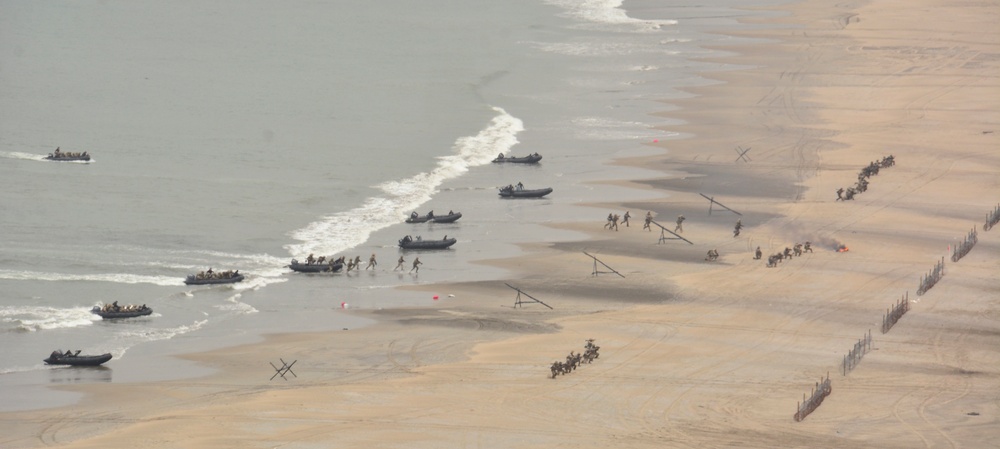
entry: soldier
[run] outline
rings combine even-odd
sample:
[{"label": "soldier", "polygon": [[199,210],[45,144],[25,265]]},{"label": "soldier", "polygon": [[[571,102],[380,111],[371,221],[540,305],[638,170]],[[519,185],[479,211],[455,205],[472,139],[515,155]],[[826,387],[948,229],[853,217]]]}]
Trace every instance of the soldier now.
[{"label": "soldier", "polygon": [[416,257],[413,262],[410,272],[414,272],[412,271],[416,270],[416,272],[419,272],[419,265],[423,264],[420,262],[419,257]]},{"label": "soldier", "polygon": [[837,201],[842,201],[844,200],[843,196],[844,190],[842,187],[836,191],[837,195]]},{"label": "soldier", "polygon": [[674,232],[678,232],[682,233],[683,231],[682,224],[685,219],[684,215],[679,215],[676,221],[676,224]]},{"label": "soldier", "polygon": [[375,253],[373,253],[370,258],[366,267],[366,270],[370,268],[375,269],[375,268],[377,264],[376,257]]},{"label": "soldier", "polygon": [[611,213],[610,212],[607,218],[607,221],[604,227],[606,229],[611,229],[613,218],[613,214]]},{"label": "soldier", "polygon": [[804,251],[812,253],[811,242],[807,241],[805,244],[803,249]]},{"label": "soldier", "polygon": [[734,228],[734,238],[739,236],[742,226],[741,219],[738,219],[738,220]]},{"label": "soldier", "polygon": [[783,254],[784,258],[791,259],[792,257],[792,252],[791,248],[787,247],[786,247]]},{"label": "soldier", "polygon": [[798,243],[796,243],[793,248],[794,254],[794,255],[798,257],[802,255],[802,244]]},{"label": "soldier", "polygon": [[311,264],[314,263],[315,260],[314,255],[313,253],[310,253],[306,259],[307,264]]},{"label": "soldier", "polygon": [[644,224],[643,229],[648,230],[646,231],[651,231],[651,226],[652,218],[651,211],[648,211],[646,215]]},{"label": "soldier", "polygon": [[759,246],[756,248],[754,260],[758,260],[761,259],[762,255],[762,252]]},{"label": "soldier", "polygon": [[403,265],[405,261],[403,256],[400,256],[398,260],[398,264],[397,265],[394,269],[393,271],[400,270],[403,268]]},{"label": "soldier", "polygon": [[618,214],[614,214],[612,218],[612,224],[611,228],[612,228],[616,231],[618,231],[618,222],[620,218]]},{"label": "soldier", "polygon": [[622,218],[623,218],[622,224],[623,224],[627,227],[629,227],[629,221],[630,215],[629,211],[626,211]]}]

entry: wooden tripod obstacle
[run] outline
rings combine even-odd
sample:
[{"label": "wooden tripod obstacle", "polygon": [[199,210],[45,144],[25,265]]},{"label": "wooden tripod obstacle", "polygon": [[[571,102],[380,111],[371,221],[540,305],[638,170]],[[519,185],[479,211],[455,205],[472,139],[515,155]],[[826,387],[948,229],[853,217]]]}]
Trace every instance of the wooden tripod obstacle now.
[{"label": "wooden tripod obstacle", "polygon": [[[677,239],[682,240],[692,245],[694,243],[674,232],[669,230],[660,224],[655,221],[650,220],[651,223],[656,225],[661,229],[661,233],[657,244],[663,244],[666,240],[670,240]],[[672,234],[675,237],[666,237],[666,233]]]},{"label": "wooden tripod obstacle", "polygon": [[744,161],[744,162],[748,163],[751,161],[747,154],[750,151],[751,147],[744,149],[743,150],[741,146],[737,146],[734,150],[739,154],[738,158],[734,162]]},{"label": "wooden tripod obstacle", "polygon": [[287,381],[286,374],[291,373],[294,377],[298,377],[291,369],[293,365],[298,361],[295,360],[289,364],[283,360],[284,359],[279,358],[282,364],[281,368],[276,366],[270,362],[268,363],[274,368],[276,372],[269,380],[273,380],[274,378],[280,375],[280,377]]},{"label": "wooden tripod obstacle", "polygon": [[712,197],[707,196],[701,193],[698,194],[710,201],[709,214],[711,216],[713,209],[713,205],[718,205],[726,210],[736,214],[737,215],[742,216],[742,214],[728,207],[717,201]]},{"label": "wooden tripod obstacle", "polygon": [[[597,257],[590,254],[585,251],[583,251],[584,254],[592,258],[594,262],[592,276],[598,276],[598,274],[605,273],[603,274],[613,273],[618,275],[623,278],[626,277],[606,264],[602,261],[600,261]],[[599,271],[598,268],[598,262],[610,271]]]},{"label": "wooden tripod obstacle", "polygon": [[[536,302],[550,309],[554,308],[545,303],[539,300],[524,292],[520,289],[509,284],[505,283],[505,285],[514,290],[518,292],[514,305],[515,308],[519,307],[523,307],[523,304],[527,302]],[[523,295],[531,299],[532,301],[521,300]]]}]

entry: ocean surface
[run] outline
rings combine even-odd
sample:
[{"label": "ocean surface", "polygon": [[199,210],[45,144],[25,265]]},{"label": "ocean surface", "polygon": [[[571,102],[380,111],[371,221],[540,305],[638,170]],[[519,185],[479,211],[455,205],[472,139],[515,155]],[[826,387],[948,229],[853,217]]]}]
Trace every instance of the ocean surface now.
[{"label": "ocean surface", "polygon": [[[731,9],[731,2],[580,0],[271,2],[254,0],[201,2],[111,1],[50,2],[0,0],[0,353],[0,411],[62,405],[78,398],[48,387],[70,383],[151,381],[203,374],[206,369],[170,356],[256,340],[265,333],[341,329],[366,324],[343,310],[433,304],[428,294],[394,289],[403,285],[505,278],[505,271],[475,262],[520,254],[518,242],[573,240],[585,237],[547,228],[545,223],[588,220],[600,225],[609,211],[582,206],[589,202],[648,199],[653,194],[600,185],[594,181],[661,176],[653,172],[607,165],[614,158],[664,153],[646,144],[677,137],[666,128],[677,121],[650,114],[671,111],[670,99],[690,96],[682,88],[712,83],[697,73],[738,68],[702,59],[724,54],[706,47],[740,41],[714,32],[739,27],[737,19],[774,13]],[[348,274],[306,275],[291,272],[285,265],[308,254],[379,259],[377,269]],[[103,370],[50,367],[41,361],[54,349],[114,354]],[[402,253],[395,244],[403,235],[459,239],[451,250],[422,253],[419,273],[408,273],[414,253]],[[151,317],[104,322],[89,309],[113,302],[152,306]],[[208,269],[241,271],[248,279],[232,286],[185,286],[184,276]],[[496,187],[521,182],[528,188],[553,187],[554,193],[541,200],[499,200]],[[404,224],[409,212],[464,213],[455,224]],[[521,156],[536,152],[545,158],[536,166],[491,164],[496,155]],[[89,163],[45,161],[55,148],[92,155]],[[401,254],[407,261],[404,272],[392,270]],[[272,374],[266,360],[262,355],[262,377]],[[441,301],[463,301],[442,290]]]}]

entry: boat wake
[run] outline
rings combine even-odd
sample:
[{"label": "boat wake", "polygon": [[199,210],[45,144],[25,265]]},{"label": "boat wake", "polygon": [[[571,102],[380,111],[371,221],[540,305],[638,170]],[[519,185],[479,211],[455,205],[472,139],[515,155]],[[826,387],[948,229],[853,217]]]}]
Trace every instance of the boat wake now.
[{"label": "boat wake", "polygon": [[44,330],[79,327],[92,325],[96,321],[101,320],[98,316],[91,313],[88,307],[62,308],[39,306],[8,306],[0,308],[0,330],[8,332],[34,332]]},{"label": "boat wake", "polygon": [[179,277],[157,276],[138,275],[125,273],[72,274],[60,273],[52,273],[18,270],[0,270],[0,279],[15,280],[71,281],[94,281],[109,282],[129,284],[140,284],[145,283],[163,286],[174,286],[183,285],[183,279]]}]

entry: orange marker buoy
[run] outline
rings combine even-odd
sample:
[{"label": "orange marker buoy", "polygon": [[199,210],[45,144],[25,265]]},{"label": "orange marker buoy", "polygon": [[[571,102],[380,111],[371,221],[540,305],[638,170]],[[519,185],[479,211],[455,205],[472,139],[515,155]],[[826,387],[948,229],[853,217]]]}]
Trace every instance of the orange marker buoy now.
[{"label": "orange marker buoy", "polygon": [[653,141],[654,143],[658,143],[658,139],[654,139]]},{"label": "orange marker buoy", "polygon": [[438,300],[439,298],[439,296],[438,295],[434,295],[433,298],[433,300]]}]

